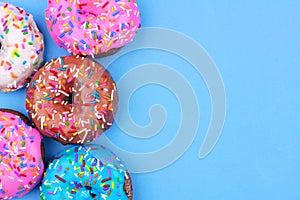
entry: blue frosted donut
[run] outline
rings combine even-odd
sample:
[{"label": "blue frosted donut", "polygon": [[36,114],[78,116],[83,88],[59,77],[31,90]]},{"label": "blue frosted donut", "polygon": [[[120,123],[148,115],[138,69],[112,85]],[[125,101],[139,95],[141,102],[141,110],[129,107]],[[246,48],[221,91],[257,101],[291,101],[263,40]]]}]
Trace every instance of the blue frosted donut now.
[{"label": "blue frosted donut", "polygon": [[92,145],[86,145],[84,146],[78,146],[72,147],[62,152],[54,157],[45,173],[40,189],[41,191],[41,199],[46,200],[62,200],[66,199],[81,200],[95,199],[108,200],[123,200],[132,199],[132,186],[129,174],[120,160],[109,150],[102,146]]}]

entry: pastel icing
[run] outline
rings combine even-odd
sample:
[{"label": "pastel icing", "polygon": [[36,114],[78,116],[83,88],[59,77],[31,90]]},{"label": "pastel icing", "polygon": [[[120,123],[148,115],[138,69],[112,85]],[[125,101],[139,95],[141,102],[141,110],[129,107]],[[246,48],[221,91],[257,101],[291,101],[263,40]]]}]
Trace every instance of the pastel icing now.
[{"label": "pastel icing", "polygon": [[40,188],[41,192],[41,198],[44,200],[54,200],[58,199],[63,200],[67,199],[86,200],[90,199],[107,200],[123,200],[128,199],[123,189],[126,175],[126,169],[120,160],[109,150],[102,146],[92,145],[87,145],[83,146],[78,146],[72,147],[55,156],[45,173],[45,175]]},{"label": "pastel icing", "polygon": [[107,52],[109,50],[122,47],[133,40],[137,31],[140,27],[140,14],[135,0],[48,0],[49,5],[46,11],[46,23],[51,36],[57,45],[68,50],[71,53],[85,55],[96,55]]},{"label": "pastel icing", "polygon": [[1,45],[0,52],[0,91],[5,92],[13,91],[24,87],[30,77],[34,72],[43,62],[43,54],[44,48],[43,37],[41,33],[38,29],[31,14],[28,13],[23,9],[4,2],[0,2],[0,41]]},{"label": "pastel icing", "polygon": [[41,147],[42,137],[38,131],[25,123],[20,116],[7,112],[0,111],[0,199],[10,199],[13,197],[20,197],[32,190],[40,181],[44,170],[44,166],[42,158]]}]

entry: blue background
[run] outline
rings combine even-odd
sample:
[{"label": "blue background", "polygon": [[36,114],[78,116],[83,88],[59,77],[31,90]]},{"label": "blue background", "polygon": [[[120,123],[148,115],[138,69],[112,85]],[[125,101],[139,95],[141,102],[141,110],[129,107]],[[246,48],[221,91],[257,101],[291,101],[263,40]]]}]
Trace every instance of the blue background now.
[{"label": "blue background", "polygon": [[[247,2],[234,0],[224,1],[197,1],[150,0],[146,1],[138,1],[142,17],[142,26],[161,27],[172,29],[191,37],[204,47],[216,63],[224,81],[227,95],[227,117],[221,138],[212,152],[203,160],[198,160],[198,153],[209,124],[211,108],[209,94],[202,78],[195,73],[190,65],[174,55],[154,50],[140,50],[120,59],[109,68],[116,82],[125,73],[132,68],[145,63],[154,62],[168,65],[183,74],[193,86],[199,102],[201,113],[200,127],[192,146],[181,158],[167,168],[147,174],[133,174],[135,200],[173,199],[300,199],[300,117],[300,94],[299,90],[300,60],[300,1],[261,1],[255,0]],[[133,119],[140,125],[149,124],[148,109],[154,104],[162,104],[168,112],[168,119],[163,131],[156,137],[146,140],[138,140],[127,136],[115,126],[107,132],[108,137],[118,146],[133,152],[149,152],[165,145],[175,136],[180,116],[178,101],[167,89],[152,85],[142,88],[132,96],[129,110]],[[64,50],[59,48],[54,44],[47,31],[44,19],[44,11],[47,6],[47,0],[9,0],[9,2],[21,7],[32,13],[45,38],[45,61],[68,53]],[[0,107],[15,109],[25,114],[25,88],[20,91],[8,94],[0,94]],[[65,147],[45,137],[47,159]],[[21,199],[39,199],[39,193],[36,189]]]}]

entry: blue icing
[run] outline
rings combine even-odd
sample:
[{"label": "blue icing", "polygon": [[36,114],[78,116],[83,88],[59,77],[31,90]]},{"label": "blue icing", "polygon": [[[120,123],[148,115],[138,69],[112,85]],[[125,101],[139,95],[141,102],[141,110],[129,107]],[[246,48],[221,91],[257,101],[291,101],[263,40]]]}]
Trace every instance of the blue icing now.
[{"label": "blue icing", "polygon": [[126,171],[126,169],[120,160],[109,150],[102,146],[92,145],[87,145],[83,146],[75,146],[68,149],[55,156],[51,162],[46,172],[40,188],[41,192],[41,198],[44,200],[58,199],[63,200],[63,199],[84,200],[92,199],[107,200],[127,200],[128,198],[123,190],[124,182],[125,182],[124,178]]}]

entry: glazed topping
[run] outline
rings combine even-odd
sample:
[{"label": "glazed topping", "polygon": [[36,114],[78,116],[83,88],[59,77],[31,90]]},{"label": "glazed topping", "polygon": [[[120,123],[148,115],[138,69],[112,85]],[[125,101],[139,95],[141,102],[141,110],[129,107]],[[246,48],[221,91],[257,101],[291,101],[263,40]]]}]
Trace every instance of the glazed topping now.
[{"label": "glazed topping", "polygon": [[79,200],[84,199],[96,199],[123,200],[128,199],[124,191],[124,185],[126,177],[126,169],[119,159],[109,150],[102,146],[89,145],[89,147],[73,147],[57,155],[51,163],[45,174],[41,188],[41,198],[45,200],[58,199],[75,199]]},{"label": "glazed topping", "polygon": [[72,143],[82,143],[89,142],[95,139],[112,125],[114,115],[117,109],[117,104],[118,98],[115,84],[108,71],[96,62],[90,59],[77,56],[68,56],[53,60],[40,69],[32,80],[27,90],[26,106],[29,116],[34,122],[41,132],[46,136],[54,138],[63,144]]},{"label": "glazed topping", "polygon": [[140,14],[135,0],[73,0],[48,0],[49,5],[46,11],[46,23],[50,33],[57,45],[66,49],[71,53],[75,54],[90,55],[95,55],[103,53],[115,48],[119,48],[132,41],[135,36],[137,31],[140,27]]},{"label": "glazed topping", "polygon": [[28,77],[40,66],[43,61],[43,52],[44,48],[43,43],[43,36],[39,31],[31,15],[22,9],[7,3],[0,2],[0,42],[1,46],[0,51],[0,91],[9,92],[20,88],[26,85]]},{"label": "glazed topping", "polygon": [[8,199],[15,196],[23,196],[37,185],[41,179],[44,168],[41,152],[41,145],[42,137],[38,131],[25,123],[20,116],[15,115],[7,112],[0,111],[0,199]]}]

